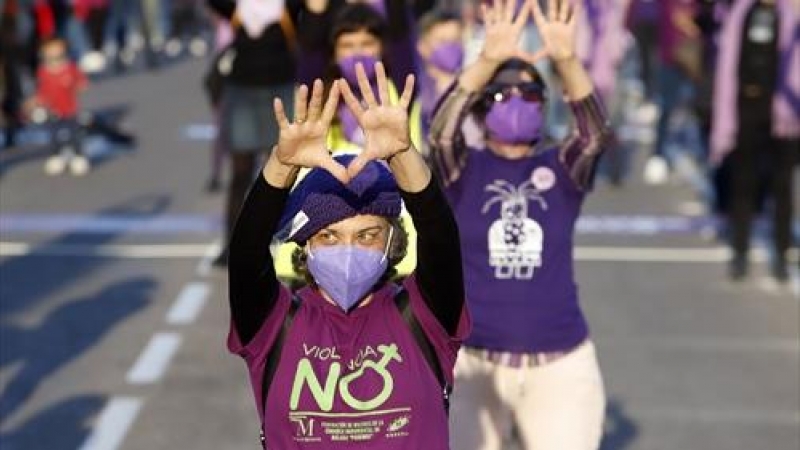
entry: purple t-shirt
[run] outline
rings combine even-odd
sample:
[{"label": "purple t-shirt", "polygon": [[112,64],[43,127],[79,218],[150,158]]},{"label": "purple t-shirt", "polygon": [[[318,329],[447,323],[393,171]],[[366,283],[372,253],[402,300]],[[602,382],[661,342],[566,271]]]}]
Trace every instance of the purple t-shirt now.
[{"label": "purple t-shirt", "polygon": [[[388,450],[415,449],[448,450],[448,422],[443,406],[441,387],[393,300],[399,286],[388,284],[375,293],[370,303],[346,315],[339,307],[328,302],[315,290],[307,288],[297,292],[302,301],[284,341],[280,363],[273,378],[265,408],[261,406],[263,376],[265,361],[291,303],[291,293],[281,286],[278,302],[259,331],[247,346],[242,346],[232,325],[228,343],[229,350],[245,358],[261,419],[266,418],[265,434],[268,447],[284,450],[297,449],[375,449]],[[442,368],[451,383],[456,356],[462,341],[469,328],[469,316],[464,309],[455,338],[450,336],[427,307],[412,276],[404,280],[403,287],[408,290],[411,308],[437,353]]]},{"label": "purple t-shirt", "polygon": [[473,329],[465,345],[501,351],[526,352],[554,352],[572,349],[588,336],[587,325],[579,306],[573,271],[573,231],[584,197],[559,159],[558,149],[553,149],[527,158],[511,160],[496,156],[490,151],[471,151],[460,178],[447,188],[446,192],[459,224],[467,299],[473,321]]}]

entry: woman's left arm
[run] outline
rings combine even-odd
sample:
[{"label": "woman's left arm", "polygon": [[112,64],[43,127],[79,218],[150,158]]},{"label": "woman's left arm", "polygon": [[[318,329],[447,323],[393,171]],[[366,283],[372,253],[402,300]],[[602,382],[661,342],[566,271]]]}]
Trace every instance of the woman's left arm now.
[{"label": "woman's left arm", "polygon": [[[598,158],[611,138],[611,131],[605,111],[599,98],[594,92],[594,87],[588,74],[576,54],[577,12],[570,2],[560,2],[556,11],[550,11],[547,18],[543,13],[537,0],[528,0],[536,25],[545,47],[561,80],[575,119],[575,130],[561,146],[560,159],[569,172],[574,183],[582,190],[588,189],[591,185]],[[557,7],[551,3],[550,7]]]},{"label": "woman's left arm", "polygon": [[384,66],[380,62],[375,66],[378,91],[376,96],[361,65],[356,66],[358,82],[364,101],[363,105],[345,83],[340,83],[343,98],[365,132],[366,144],[363,151],[347,167],[348,176],[353,177],[371,160],[387,160],[418,233],[416,279],[425,302],[430,310],[451,336],[456,334],[464,302],[464,293],[459,236],[454,216],[431,172],[420,153],[412,145],[409,130],[408,108],[413,94],[414,76],[408,77],[402,94],[397,102],[392,101]]},{"label": "woman's left arm", "polygon": [[396,179],[407,209],[413,221],[417,234],[417,263],[415,271],[416,280],[425,303],[451,337],[456,335],[465,297],[459,234],[455,218],[449,205],[442,191],[419,152],[412,148],[391,158],[389,165]]},{"label": "woman's left arm", "polygon": [[593,90],[593,86],[583,66],[577,58],[573,56],[567,59],[554,61],[556,70],[561,78],[575,122],[573,132],[562,144],[560,150],[560,160],[570,174],[571,179],[582,190],[588,190],[592,185],[596,167],[599,157],[605,150],[612,138],[612,132],[605,109],[599,97]]}]

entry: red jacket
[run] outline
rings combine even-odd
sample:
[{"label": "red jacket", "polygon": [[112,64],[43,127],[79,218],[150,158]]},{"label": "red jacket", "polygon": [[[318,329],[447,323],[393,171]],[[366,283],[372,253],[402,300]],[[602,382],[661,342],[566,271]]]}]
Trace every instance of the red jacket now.
[{"label": "red jacket", "polygon": [[70,62],[55,70],[42,65],[39,69],[37,75],[38,83],[36,97],[39,102],[52,113],[62,118],[71,118],[77,115],[79,108],[79,93],[85,87],[87,82],[85,77],[75,64]]}]

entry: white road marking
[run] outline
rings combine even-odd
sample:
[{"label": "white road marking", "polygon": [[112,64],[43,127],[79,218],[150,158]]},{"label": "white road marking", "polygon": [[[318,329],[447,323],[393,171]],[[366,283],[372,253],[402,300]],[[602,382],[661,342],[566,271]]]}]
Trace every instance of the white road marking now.
[{"label": "white road marking", "polygon": [[203,277],[207,277],[210,273],[213,260],[215,259],[220,252],[222,248],[222,241],[217,241],[212,244],[208,246],[206,250],[198,264],[196,270],[197,275]]},{"label": "white road marking", "polygon": [[164,374],[172,358],[180,346],[182,341],[181,335],[177,333],[157,333],[151,339],[126,377],[128,383],[133,384],[149,384],[158,381]]},{"label": "white road marking", "polygon": [[141,399],[128,397],[115,397],[110,400],[101,413],[98,418],[92,432],[78,449],[81,450],[115,450],[121,445],[129,429],[135,420],[142,406],[143,402]]},{"label": "white road marking", "polygon": [[193,282],[186,285],[178,296],[168,313],[166,319],[169,324],[174,325],[184,325],[192,323],[197,319],[205,304],[210,291],[208,284],[203,282]]}]

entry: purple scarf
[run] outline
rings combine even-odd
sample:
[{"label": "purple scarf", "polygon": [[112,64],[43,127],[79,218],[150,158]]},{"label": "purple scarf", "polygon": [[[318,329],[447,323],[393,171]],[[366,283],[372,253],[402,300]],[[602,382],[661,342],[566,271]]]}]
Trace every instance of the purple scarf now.
[{"label": "purple scarf", "polygon": [[[730,10],[721,30],[719,40],[719,48],[713,100],[713,111],[711,137],[711,162],[718,164],[735,146],[738,128],[738,69],[743,29],[747,15],[757,0],[737,0]],[[778,37],[779,63],[777,86],[772,103],[773,135],[782,138],[800,138],[800,17],[800,5],[792,4],[796,0],[776,0],[780,28]]]}]

